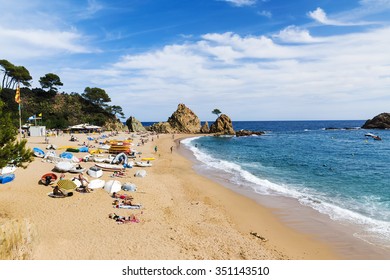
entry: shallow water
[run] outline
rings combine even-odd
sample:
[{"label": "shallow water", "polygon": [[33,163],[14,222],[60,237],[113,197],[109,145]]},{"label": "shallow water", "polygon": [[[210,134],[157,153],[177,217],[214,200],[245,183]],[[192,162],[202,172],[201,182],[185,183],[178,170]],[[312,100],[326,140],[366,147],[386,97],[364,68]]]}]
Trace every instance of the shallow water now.
[{"label": "shallow water", "polygon": [[[301,122],[233,122],[234,130],[245,129],[266,131],[266,135],[235,138],[213,137],[197,137],[182,141],[194,154],[197,160],[201,163],[198,167],[200,171],[212,174],[217,179],[224,181],[234,189],[243,191],[254,198],[265,197],[281,198],[295,201],[326,217],[340,225],[346,225],[351,231],[350,236],[381,248],[390,248],[390,182],[387,163],[390,158],[390,131],[378,131],[357,129],[365,122],[361,121],[303,121]],[[369,132],[380,135],[383,141],[376,141],[364,135]]]}]

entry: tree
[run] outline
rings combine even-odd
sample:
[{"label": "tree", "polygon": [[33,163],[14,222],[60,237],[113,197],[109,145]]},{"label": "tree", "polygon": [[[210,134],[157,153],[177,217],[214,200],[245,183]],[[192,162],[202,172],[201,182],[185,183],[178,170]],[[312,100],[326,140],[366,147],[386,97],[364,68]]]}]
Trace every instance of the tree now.
[{"label": "tree", "polygon": [[11,63],[9,61],[2,59],[4,60],[0,60],[0,66],[4,69],[0,70],[4,73],[3,76],[1,87],[1,88],[5,88],[5,86],[7,82],[8,76],[9,78],[10,73],[15,66]]},{"label": "tree", "polygon": [[222,112],[218,109],[214,109],[212,112],[212,114],[216,114],[219,118],[219,116]]},{"label": "tree", "polygon": [[111,102],[111,100],[107,93],[102,89],[94,87],[95,88],[86,87],[83,94],[81,96],[85,99],[98,106],[103,107],[107,105],[104,103]]},{"label": "tree", "polygon": [[12,163],[19,167],[27,168],[25,164],[33,161],[33,153],[30,148],[26,148],[27,140],[16,141],[17,135],[17,130],[12,124],[12,119],[10,113],[3,113],[3,104],[0,100],[0,168],[4,168],[7,164]]},{"label": "tree", "polygon": [[121,119],[125,118],[122,107],[120,106],[114,105],[112,106],[107,106],[107,112],[108,112],[116,116],[117,115],[119,115]]},{"label": "tree", "polygon": [[48,88],[50,92],[51,91],[55,91],[56,92],[58,90],[56,86],[63,86],[63,84],[60,79],[59,76],[53,73],[49,73],[42,77],[41,76],[39,82],[41,86],[43,89]]},{"label": "tree", "polygon": [[14,88],[17,83],[22,83],[24,86],[29,87],[31,86],[30,82],[32,78],[28,70],[23,66],[16,66],[6,60],[0,60],[0,65],[3,69],[0,71],[4,72],[1,88]]}]

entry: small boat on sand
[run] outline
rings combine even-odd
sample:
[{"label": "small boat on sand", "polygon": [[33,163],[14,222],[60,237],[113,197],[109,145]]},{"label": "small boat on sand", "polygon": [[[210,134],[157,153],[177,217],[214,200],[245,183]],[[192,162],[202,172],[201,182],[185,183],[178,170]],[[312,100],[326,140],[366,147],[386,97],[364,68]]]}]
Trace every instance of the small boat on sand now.
[{"label": "small boat on sand", "polygon": [[0,170],[0,175],[10,174],[14,172],[16,170],[16,166],[14,165],[8,165],[6,166],[1,169]]},{"label": "small boat on sand", "polygon": [[41,182],[42,184],[47,186],[53,184],[57,179],[57,175],[54,173],[48,173],[44,174],[41,178]]},{"label": "small boat on sand", "polygon": [[4,174],[6,175],[1,175],[0,178],[0,184],[4,184],[12,181],[15,179],[15,174]]},{"label": "small boat on sand", "polygon": [[101,178],[99,177],[103,176],[103,170],[100,168],[96,166],[94,166],[90,167],[87,171],[87,174],[92,177],[95,178]]},{"label": "small boat on sand", "polygon": [[45,152],[42,150],[36,147],[34,149],[33,147],[33,152],[36,157],[44,158],[43,157],[45,156]]},{"label": "small boat on sand", "polygon": [[124,169],[122,165],[107,164],[103,163],[95,163],[95,167],[96,166],[102,169],[102,170],[111,171],[120,171]]},{"label": "small boat on sand", "polygon": [[59,162],[55,165],[55,169],[60,172],[67,172],[74,168],[74,164],[69,162]]},{"label": "small boat on sand", "polygon": [[141,162],[135,162],[135,165],[139,167],[150,167],[153,165],[149,162],[139,161]]}]

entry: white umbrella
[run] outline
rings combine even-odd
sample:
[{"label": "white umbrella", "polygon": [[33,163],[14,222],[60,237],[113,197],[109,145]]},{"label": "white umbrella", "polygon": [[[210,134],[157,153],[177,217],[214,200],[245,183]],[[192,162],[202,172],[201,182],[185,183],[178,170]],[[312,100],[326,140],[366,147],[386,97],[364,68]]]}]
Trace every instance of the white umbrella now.
[{"label": "white umbrella", "polygon": [[121,183],[119,181],[115,180],[108,180],[104,185],[104,190],[109,193],[119,192],[121,189]]}]

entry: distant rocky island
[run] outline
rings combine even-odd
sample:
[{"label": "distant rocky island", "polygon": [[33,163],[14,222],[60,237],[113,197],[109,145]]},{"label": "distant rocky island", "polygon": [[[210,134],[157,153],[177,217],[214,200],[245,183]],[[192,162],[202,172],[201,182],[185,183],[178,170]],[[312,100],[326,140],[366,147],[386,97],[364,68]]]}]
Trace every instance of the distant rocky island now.
[{"label": "distant rocky island", "polygon": [[[235,132],[230,117],[224,114],[220,114],[214,123],[209,126],[208,121],[201,125],[201,122],[196,114],[184,104],[179,104],[176,111],[170,116],[166,122],[162,122],[156,123],[149,127],[148,130],[158,133],[179,134],[183,133],[196,134],[200,133],[205,134],[212,134],[217,136],[224,135],[249,136],[253,134],[260,135],[265,133],[263,132],[239,131]],[[146,128],[142,126],[141,122],[132,116],[125,122],[130,132],[139,132],[146,131]]]},{"label": "distant rocky island", "polygon": [[372,119],[367,120],[363,126],[361,127],[364,129],[390,129],[390,113],[382,113],[376,116]]}]

